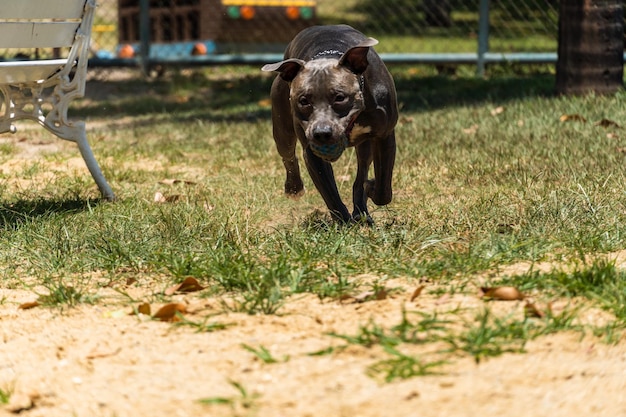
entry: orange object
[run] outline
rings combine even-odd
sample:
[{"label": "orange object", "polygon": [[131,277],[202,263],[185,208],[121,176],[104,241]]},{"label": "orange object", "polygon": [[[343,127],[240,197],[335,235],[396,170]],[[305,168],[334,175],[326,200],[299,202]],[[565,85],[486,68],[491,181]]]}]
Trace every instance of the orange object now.
[{"label": "orange object", "polygon": [[118,52],[118,57],[126,59],[126,58],[130,58],[134,57],[135,53],[134,49],[131,45],[127,44],[121,46]]},{"label": "orange object", "polygon": [[254,18],[255,14],[256,13],[254,8],[250,6],[242,6],[240,10],[241,16],[242,18],[246,20],[250,20]]},{"label": "orange object", "polygon": [[190,54],[196,56],[201,55],[206,55],[207,53],[207,48],[205,44],[203,43],[199,42],[195,44],[194,45]]},{"label": "orange object", "polygon": [[300,16],[300,12],[298,7],[290,6],[291,7],[287,7],[286,12],[287,17],[291,20],[295,20],[299,18]]}]

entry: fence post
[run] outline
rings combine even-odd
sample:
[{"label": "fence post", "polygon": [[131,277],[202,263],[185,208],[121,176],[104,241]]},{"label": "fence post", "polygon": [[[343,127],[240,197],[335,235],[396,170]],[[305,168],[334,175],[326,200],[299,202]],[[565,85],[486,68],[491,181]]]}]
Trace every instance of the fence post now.
[{"label": "fence post", "polygon": [[149,0],[139,0],[140,12],[139,24],[140,48],[140,65],[145,76],[149,75],[150,61],[150,11]]},{"label": "fence post", "polygon": [[479,11],[478,43],[477,62],[477,74],[480,78],[484,76],[485,68],[485,55],[489,50],[489,0],[480,0]]}]

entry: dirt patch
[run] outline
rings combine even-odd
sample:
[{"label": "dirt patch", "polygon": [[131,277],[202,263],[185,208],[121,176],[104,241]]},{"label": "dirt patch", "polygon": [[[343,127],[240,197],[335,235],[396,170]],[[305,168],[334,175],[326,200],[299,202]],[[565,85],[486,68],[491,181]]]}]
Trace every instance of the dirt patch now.
[{"label": "dirt patch", "polygon": [[[192,327],[151,320],[148,316],[132,314],[128,299],[109,289],[99,290],[100,302],[63,310],[38,307],[22,311],[18,306],[35,298],[34,292],[0,289],[1,307],[0,388],[14,390],[9,405],[0,408],[0,415],[53,416],[199,416],[255,415],[260,416],[438,416],[497,415],[520,416],[566,416],[577,415],[614,416],[626,414],[626,346],[604,344],[594,338],[572,333],[560,333],[528,342],[526,354],[506,354],[477,363],[469,356],[459,356],[443,367],[440,374],[387,382],[368,375],[368,368],[386,355],[380,346],[351,345],[327,355],[311,356],[315,352],[346,344],[330,334],[355,334],[360,326],[372,321],[386,328],[399,324],[403,312],[443,312],[460,308],[474,311],[485,305],[479,294],[440,295],[427,290],[411,302],[414,284],[399,279],[388,284],[398,290],[382,300],[357,303],[348,300],[323,302],[313,295],[297,295],[289,299],[278,315],[258,316],[224,312],[221,300],[188,295],[174,296],[174,301],[186,305],[186,318],[195,322],[223,324],[227,327],[211,332],[197,332]],[[523,302],[491,302],[490,307],[502,314],[521,314]],[[278,363],[265,363],[243,346],[266,348]],[[150,298],[141,287],[134,285],[124,289],[137,299]],[[598,313],[590,309],[580,317],[587,321],[597,320]],[[426,354],[430,346],[417,349],[413,354]],[[214,404],[201,404],[201,399],[211,399]]]}]

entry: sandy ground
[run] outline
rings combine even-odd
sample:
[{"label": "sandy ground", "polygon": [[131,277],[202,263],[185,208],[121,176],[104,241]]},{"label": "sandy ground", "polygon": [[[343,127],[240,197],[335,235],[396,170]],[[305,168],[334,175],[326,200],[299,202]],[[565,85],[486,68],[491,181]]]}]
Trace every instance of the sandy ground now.
[{"label": "sandy ground", "polygon": [[[353,334],[371,319],[387,328],[399,323],[403,306],[407,311],[442,312],[459,307],[476,310],[486,303],[479,294],[445,295],[423,294],[411,301],[414,286],[399,280],[388,284],[401,290],[382,300],[357,303],[349,300],[321,302],[315,295],[294,296],[275,316],[253,316],[228,312],[209,317],[209,322],[228,324],[225,329],[198,333],[191,327],[153,320],[149,316],[132,314],[132,307],[115,292],[103,288],[99,303],[63,310],[38,307],[24,310],[17,307],[36,298],[31,291],[0,289],[0,377],[0,388],[14,390],[9,404],[0,408],[0,415],[53,416],[304,416],[561,416],[626,416],[626,344],[607,345],[592,337],[562,333],[530,341],[525,354],[508,354],[476,363],[471,357],[458,356],[442,369],[443,373],[387,383],[366,374],[369,366],[386,356],[380,347],[351,346],[328,355],[312,357],[309,353],[345,343],[327,333]],[[198,322],[222,309],[219,301],[191,294],[174,295],[174,301],[186,306],[185,318]],[[490,307],[504,314],[519,314],[523,309],[522,301],[490,301]],[[279,363],[267,364],[241,346],[265,347]],[[581,315],[583,321],[602,320],[602,314],[591,309]],[[231,399],[227,404],[202,404],[199,400],[209,398]],[[141,297],[142,288],[135,283],[124,290]],[[245,396],[235,388],[233,381],[245,389]]]}]

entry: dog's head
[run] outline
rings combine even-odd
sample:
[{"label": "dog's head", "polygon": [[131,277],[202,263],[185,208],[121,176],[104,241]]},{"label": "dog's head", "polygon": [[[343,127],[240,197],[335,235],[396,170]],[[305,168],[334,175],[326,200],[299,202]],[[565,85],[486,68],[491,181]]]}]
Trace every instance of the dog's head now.
[{"label": "dog's head", "polygon": [[265,65],[261,70],[278,72],[282,79],[290,83],[290,102],[296,128],[301,128],[313,153],[326,161],[334,162],[339,158],[350,142],[350,135],[356,119],[365,106],[363,95],[362,75],[368,65],[367,55],[371,46],[378,43],[375,39],[369,38],[344,53],[336,51],[322,51],[309,61],[292,58],[277,63]]}]

